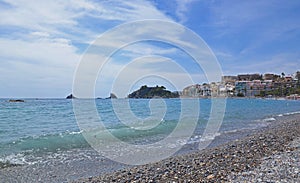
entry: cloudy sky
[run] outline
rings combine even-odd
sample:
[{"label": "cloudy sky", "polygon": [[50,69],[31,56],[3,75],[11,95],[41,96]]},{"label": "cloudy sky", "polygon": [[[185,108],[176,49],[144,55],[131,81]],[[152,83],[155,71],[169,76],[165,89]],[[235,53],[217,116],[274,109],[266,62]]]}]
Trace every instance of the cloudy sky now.
[{"label": "cloudy sky", "polygon": [[[64,97],[72,92],[72,88],[75,72],[84,55],[91,54],[87,49],[92,44],[103,34],[116,26],[133,21],[148,19],[155,19],[182,24],[199,35],[215,55],[221,66],[224,75],[233,75],[241,73],[263,73],[267,72],[292,74],[300,69],[300,1],[296,0],[286,1],[275,1],[271,0],[261,1],[224,1],[214,0],[210,1],[194,0],[129,0],[47,0],[40,1],[30,0],[0,0],[0,98],[13,97],[52,97]],[[192,77],[194,82],[200,83],[205,82],[205,75],[200,68],[179,49],[175,46],[161,43],[144,41],[126,47],[113,56],[110,63],[103,67],[103,72],[99,73],[95,91],[95,96],[106,97],[112,90],[111,83],[120,79],[115,76],[120,74],[123,80],[118,83],[132,82],[132,90],[143,84],[164,84],[171,87],[173,83],[164,81],[161,77],[154,81],[151,77],[140,79],[138,74],[145,73],[161,74],[174,80],[180,81],[175,88],[180,89],[189,84],[183,77],[185,70]],[[182,35],[170,29],[170,36],[179,42],[182,41]],[[129,74],[120,73],[123,68],[127,68]],[[150,29],[148,26],[143,29]],[[112,42],[110,46],[115,46]],[[137,78],[134,82],[135,74]]]}]

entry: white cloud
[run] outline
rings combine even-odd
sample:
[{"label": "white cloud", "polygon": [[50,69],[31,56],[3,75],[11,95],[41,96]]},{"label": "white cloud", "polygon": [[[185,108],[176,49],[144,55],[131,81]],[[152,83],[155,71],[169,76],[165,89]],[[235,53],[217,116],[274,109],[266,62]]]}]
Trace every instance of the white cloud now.
[{"label": "white cloud", "polygon": [[50,39],[34,40],[32,42],[28,42],[20,40],[16,40],[0,39],[0,69],[1,67],[0,76],[0,83],[7,83],[5,88],[2,84],[0,96],[5,97],[3,96],[13,97],[44,97],[64,95],[71,90],[73,73],[80,57],[75,52],[76,48],[69,44],[63,40]]},{"label": "white cloud", "polygon": [[180,23],[185,23],[187,21],[187,17],[186,14],[189,10],[188,6],[192,3],[196,1],[197,0],[176,0],[177,5],[176,14],[179,19],[180,19]]},{"label": "white cloud", "polygon": [[[85,0],[58,0],[46,1],[24,0],[6,0],[4,1],[13,7],[1,10],[0,13],[0,25],[5,26],[14,26],[33,31],[45,32],[51,34],[64,36],[68,36],[66,30],[72,31],[72,34],[84,31],[88,34],[92,32],[97,35],[101,33],[99,30],[89,30],[83,26],[80,25],[80,18],[89,17],[93,17],[99,19],[99,23],[105,23],[100,21],[101,20],[107,21],[110,20],[122,22],[146,19],[155,19],[172,20],[158,10],[148,1],[124,1],[120,0],[106,1],[101,1],[97,2]],[[91,36],[84,35],[88,38]],[[72,37],[74,35],[68,35]]]},{"label": "white cloud", "polygon": [[111,20],[130,21],[146,19],[154,19],[167,20],[171,20],[171,18],[166,16],[166,15],[161,12],[152,4],[148,1],[144,1],[136,0],[132,1],[114,0],[116,1],[111,1],[103,2],[104,11],[97,17],[104,19]]},{"label": "white cloud", "polygon": [[233,55],[231,53],[222,51],[216,51],[214,52],[217,57],[223,59],[232,59]]},{"label": "white cloud", "polygon": [[79,59],[79,55],[76,54],[76,48],[70,44],[68,40],[61,38],[51,39],[44,38],[40,39],[32,39],[31,42],[20,40],[0,39],[0,54],[3,60],[10,61],[19,60],[22,62],[28,62],[33,63],[47,67],[52,66],[63,67],[67,67],[71,65],[75,65]]},{"label": "white cloud", "polygon": [[0,16],[6,18],[1,18],[0,25],[4,25],[15,26],[31,30],[50,31],[54,31],[52,27],[58,26],[63,27],[72,26],[76,25],[76,21],[74,21],[74,15],[71,10],[66,10],[67,1],[44,1],[24,0],[20,0],[12,1],[6,0],[6,3],[10,4],[13,7],[1,11]]},{"label": "white cloud", "polygon": [[[164,49],[158,48],[145,43],[146,46],[141,45],[141,48],[136,47],[135,46],[133,50],[132,47],[128,47],[128,44],[134,43],[138,41],[155,41],[171,45],[172,46],[177,46],[181,48],[192,49],[198,48],[202,46],[202,43],[195,43],[194,36],[190,37],[190,32],[184,27],[179,25],[174,22],[166,21],[154,21],[148,22],[150,21],[139,21],[127,26],[127,25],[120,26],[110,30],[106,32],[105,36],[100,36],[98,40],[92,44],[95,46],[98,46],[98,50],[101,51],[104,47],[107,50],[124,49],[133,53],[140,54],[140,53],[145,54],[145,49],[151,53],[168,53],[172,52],[176,53],[174,49]],[[199,52],[203,51],[200,48]]]},{"label": "white cloud", "polygon": [[[2,8],[0,12],[0,28],[15,29],[8,34],[0,35],[0,66],[1,74],[0,81],[5,89],[1,89],[0,93],[0,97],[10,96],[43,97],[48,97],[51,90],[54,94],[52,96],[61,97],[62,93],[56,90],[59,88],[64,92],[71,92],[71,87],[73,74],[81,56],[78,48],[72,42],[89,43],[105,30],[124,22],[143,19],[155,19],[172,20],[161,12],[152,4],[148,1],[124,1],[120,0],[106,1],[72,0],[58,0],[46,1],[24,0],[4,0],[3,2],[8,4],[7,8]],[[29,91],[37,91],[31,95]],[[41,91],[40,95],[34,95]],[[14,89],[21,88],[18,90]]]},{"label": "white cloud", "polygon": [[[0,27],[13,27],[17,30],[0,37],[0,68],[2,75],[0,79],[1,83],[5,83],[6,88],[0,91],[0,96],[4,97],[10,93],[16,96],[43,97],[49,96],[51,92],[56,93],[51,96],[60,97],[66,95],[66,92],[71,92],[71,86],[75,69],[81,58],[79,48],[75,46],[74,42],[85,43],[89,43],[104,31],[123,22],[146,19],[157,19],[161,20],[172,21],[172,19],[161,12],[150,2],[137,0],[131,1],[116,0],[112,1],[64,0],[42,1],[24,0],[8,1],[4,1],[12,6],[2,11],[1,12]],[[161,22],[157,24],[142,25],[134,28],[130,27],[127,29],[112,33],[110,39],[103,39],[95,46],[101,46],[101,49],[109,49],[113,50],[133,40],[137,40],[147,38],[155,38],[163,40],[170,40],[169,43],[176,46],[181,45],[188,49],[201,48],[197,50],[198,53],[202,52],[203,58],[209,53],[203,44],[194,43],[190,36],[186,36],[186,31],[183,27],[180,29],[174,29],[166,23]],[[137,67],[128,68],[132,75],[128,75],[124,79],[134,79],[134,76],[142,73],[154,73],[171,78],[177,82],[180,82],[180,87],[186,86],[188,82],[182,79],[186,75],[182,72],[175,73],[176,68],[165,66],[163,61],[157,62],[154,60],[153,62]],[[135,58],[147,54],[153,54],[164,55],[176,53],[176,48],[171,48],[165,49],[145,43],[140,46],[125,47],[126,55]],[[107,68],[103,78],[105,80],[103,89],[110,86],[115,74],[124,66],[115,61]],[[91,64],[85,68],[92,70],[99,60],[105,59],[100,50],[95,56],[94,53],[86,53],[84,56],[88,58]],[[193,1],[178,2],[178,13],[184,21],[184,12],[187,11],[186,6]],[[90,73],[90,75],[86,75],[83,79],[91,79],[94,73]],[[138,34],[131,37],[133,31]],[[14,90],[20,87],[20,90]]]}]

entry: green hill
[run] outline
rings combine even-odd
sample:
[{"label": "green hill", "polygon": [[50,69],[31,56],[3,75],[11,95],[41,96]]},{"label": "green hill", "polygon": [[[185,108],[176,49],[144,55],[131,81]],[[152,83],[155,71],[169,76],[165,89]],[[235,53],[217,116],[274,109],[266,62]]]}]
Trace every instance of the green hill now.
[{"label": "green hill", "polygon": [[140,89],[135,91],[128,95],[128,98],[153,98],[157,97],[162,98],[178,98],[179,96],[180,95],[176,92],[173,92],[166,90],[167,89],[163,86],[149,87],[146,85],[145,85],[140,88]]}]

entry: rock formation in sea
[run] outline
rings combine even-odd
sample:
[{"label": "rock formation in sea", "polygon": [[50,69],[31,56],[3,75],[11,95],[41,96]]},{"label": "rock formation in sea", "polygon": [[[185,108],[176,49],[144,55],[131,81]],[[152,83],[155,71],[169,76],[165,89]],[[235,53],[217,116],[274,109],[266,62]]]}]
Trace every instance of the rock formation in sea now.
[{"label": "rock formation in sea", "polygon": [[146,85],[145,85],[140,88],[140,89],[135,91],[128,95],[128,98],[178,98],[179,96],[180,95],[176,92],[173,92],[166,90],[167,89],[163,86],[149,87]]},{"label": "rock formation in sea", "polygon": [[72,94],[71,94],[67,96],[66,99],[76,99],[76,97]]},{"label": "rock formation in sea", "polygon": [[113,99],[117,99],[117,96],[113,93],[111,93],[109,98]]},{"label": "rock formation in sea", "polygon": [[[115,94],[111,93],[110,92],[110,96],[104,99],[117,99],[117,96]],[[97,99],[101,99],[103,98],[99,98]]]},{"label": "rock formation in sea", "polygon": [[26,102],[24,100],[18,99],[14,100],[16,99],[12,99],[8,101],[11,102]]}]

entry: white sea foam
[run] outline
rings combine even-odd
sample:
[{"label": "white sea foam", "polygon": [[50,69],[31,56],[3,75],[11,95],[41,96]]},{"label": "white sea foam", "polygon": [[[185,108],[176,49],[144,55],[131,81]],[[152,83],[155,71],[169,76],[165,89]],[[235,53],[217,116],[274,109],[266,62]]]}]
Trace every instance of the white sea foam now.
[{"label": "white sea foam", "polygon": [[282,114],[285,116],[297,114],[300,114],[300,111],[296,111],[294,112],[286,113]]},{"label": "white sea foam", "polygon": [[80,134],[84,131],[80,130],[82,131],[73,132],[69,132],[70,135],[73,135]]},{"label": "white sea foam", "polygon": [[230,130],[222,132],[226,134],[231,133],[235,133],[242,130],[245,130],[247,128],[239,128],[241,129]]},{"label": "white sea foam", "polygon": [[263,119],[264,122],[268,122],[275,121],[277,120],[273,117],[269,118],[267,118]]},{"label": "white sea foam", "polygon": [[209,141],[216,139],[214,138],[221,135],[221,133],[215,133],[213,134],[208,134],[204,136],[203,135],[200,139],[200,142]]},{"label": "white sea foam", "polygon": [[34,162],[28,162],[26,159],[25,155],[23,153],[19,153],[17,154],[13,154],[6,156],[2,158],[0,158],[0,162],[15,164],[19,165],[34,164]]}]

